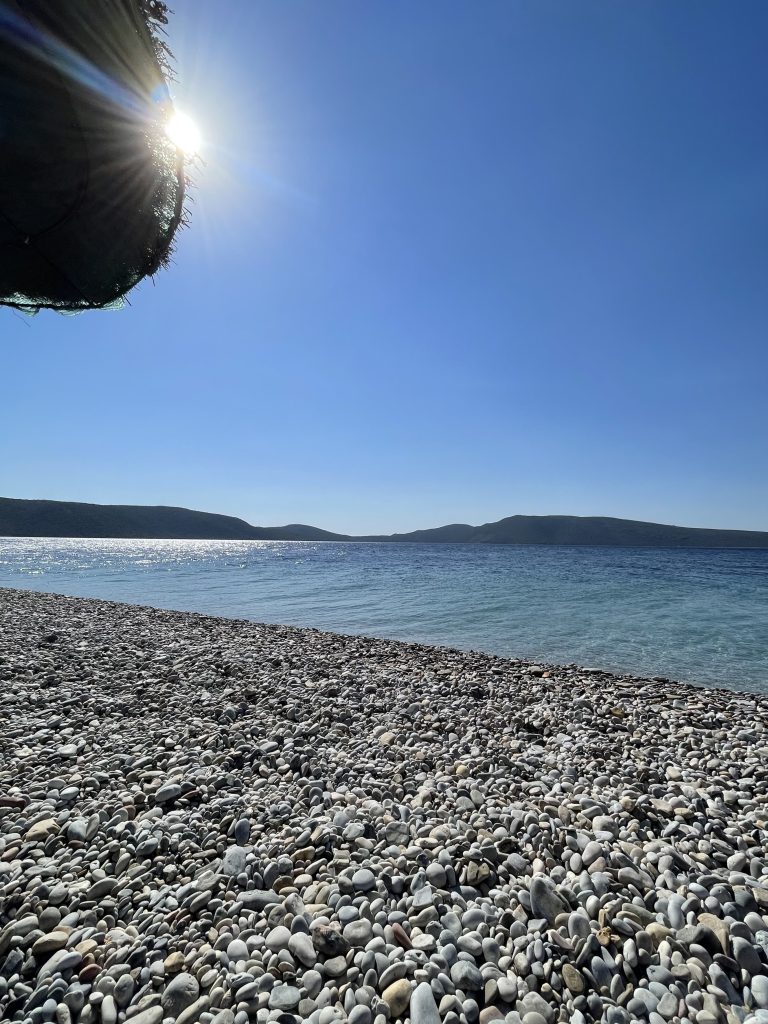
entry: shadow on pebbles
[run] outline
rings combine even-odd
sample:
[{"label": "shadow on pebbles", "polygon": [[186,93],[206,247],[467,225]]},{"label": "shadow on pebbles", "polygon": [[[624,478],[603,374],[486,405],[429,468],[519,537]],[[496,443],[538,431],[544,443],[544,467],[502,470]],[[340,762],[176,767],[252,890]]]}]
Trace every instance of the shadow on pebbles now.
[{"label": "shadow on pebbles", "polygon": [[67,1024],[245,1024],[249,1021],[445,1024],[551,1024],[555,1022],[768,1023],[768,698],[413,645],[7,590],[0,602],[0,1020]]}]

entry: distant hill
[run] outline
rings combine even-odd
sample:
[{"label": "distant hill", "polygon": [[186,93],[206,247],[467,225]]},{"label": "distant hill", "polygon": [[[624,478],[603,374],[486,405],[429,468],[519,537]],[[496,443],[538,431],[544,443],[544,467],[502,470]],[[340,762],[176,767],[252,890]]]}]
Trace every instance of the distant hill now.
[{"label": "distant hill", "polygon": [[336,539],[334,535],[309,526],[293,525],[273,529],[254,527],[239,518],[177,507],[155,506],[107,505],[55,501],[0,498],[0,536],[32,536],[85,538],[152,539],[291,539],[314,540]]},{"label": "distant hill", "polygon": [[546,516],[513,516],[477,527],[461,524],[386,536],[352,537],[300,524],[277,527],[255,527],[240,518],[167,506],[102,505],[70,502],[0,498],[0,536],[142,539],[300,540],[323,541],[365,540],[398,543],[472,543],[710,548],[768,548],[768,532],[691,528],[604,517]]},{"label": "distant hill", "polygon": [[389,540],[407,542],[440,542],[615,546],[764,548],[768,548],[768,532],[707,529],[682,527],[605,517],[547,516],[531,516],[518,515],[476,527],[460,524],[392,536]]}]

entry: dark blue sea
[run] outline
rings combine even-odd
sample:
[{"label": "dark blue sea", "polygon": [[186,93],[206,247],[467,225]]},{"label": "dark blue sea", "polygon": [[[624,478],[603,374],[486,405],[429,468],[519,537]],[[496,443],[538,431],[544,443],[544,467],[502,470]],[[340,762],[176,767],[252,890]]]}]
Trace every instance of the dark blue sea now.
[{"label": "dark blue sea", "polygon": [[234,617],[460,647],[537,660],[610,669],[648,677],[661,676],[696,683],[768,692],[768,550],[699,550],[541,546],[353,543],[68,540],[0,538],[0,586],[41,590]]}]

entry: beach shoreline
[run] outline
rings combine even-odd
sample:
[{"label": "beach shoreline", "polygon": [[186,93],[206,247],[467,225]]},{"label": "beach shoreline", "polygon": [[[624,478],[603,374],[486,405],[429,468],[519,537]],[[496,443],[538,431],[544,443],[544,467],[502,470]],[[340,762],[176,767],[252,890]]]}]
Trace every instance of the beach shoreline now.
[{"label": "beach shoreline", "polygon": [[0,1019],[65,1023],[244,1024],[255,1021],[374,1024],[409,1018],[415,1024],[543,1024],[566,1021],[768,1022],[768,695],[528,662],[482,653],[20,590],[0,589],[0,796],[20,803],[0,808]]}]

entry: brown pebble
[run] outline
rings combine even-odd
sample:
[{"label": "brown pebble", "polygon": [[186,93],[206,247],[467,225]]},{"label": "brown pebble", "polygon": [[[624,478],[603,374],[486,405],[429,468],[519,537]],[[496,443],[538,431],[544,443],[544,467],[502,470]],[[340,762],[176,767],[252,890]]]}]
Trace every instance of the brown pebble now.
[{"label": "brown pebble", "polygon": [[81,969],[78,975],[78,979],[81,984],[92,984],[102,971],[100,964],[92,963]]}]

